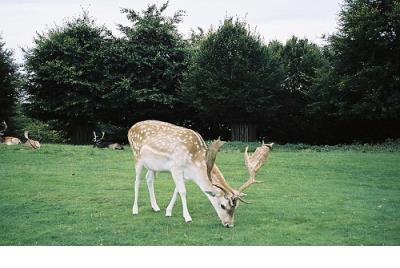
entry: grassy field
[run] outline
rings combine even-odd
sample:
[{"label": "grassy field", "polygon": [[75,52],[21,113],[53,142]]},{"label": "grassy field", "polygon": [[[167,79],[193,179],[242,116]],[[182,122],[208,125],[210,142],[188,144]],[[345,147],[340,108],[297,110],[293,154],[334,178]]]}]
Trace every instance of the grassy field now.
[{"label": "grassy field", "polygon": [[[266,183],[249,187],[247,200],[254,202],[248,205],[241,204],[237,210],[234,228],[228,229],[223,227],[208,200],[192,182],[187,183],[188,193],[188,207],[194,222],[187,224],[183,220],[179,198],[171,218],[164,217],[165,210],[173,191],[173,183],[169,174],[158,174],[155,184],[156,195],[162,212],[156,213],[151,210],[145,180],[140,190],[139,215],[131,215],[134,168],[131,150],[117,151],[96,149],[89,146],[51,145],[45,144],[40,150],[34,151],[15,146],[0,145],[0,245],[400,245],[400,150],[374,146],[336,147],[311,147],[302,145],[277,147],[273,150],[267,163],[259,172],[258,177]],[[217,162],[228,180],[234,186],[239,186],[246,176],[242,154],[243,144],[228,144],[218,156]]]}]

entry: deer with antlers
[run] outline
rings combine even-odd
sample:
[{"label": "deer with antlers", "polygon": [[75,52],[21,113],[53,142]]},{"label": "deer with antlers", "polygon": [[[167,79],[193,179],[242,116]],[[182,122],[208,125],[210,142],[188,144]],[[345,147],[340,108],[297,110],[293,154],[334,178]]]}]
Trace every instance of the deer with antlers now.
[{"label": "deer with antlers", "polygon": [[95,131],[93,131],[94,138],[93,139],[93,143],[94,141],[93,147],[102,148],[107,148],[117,150],[122,150],[124,149],[122,145],[118,143],[114,142],[111,142],[103,141],[104,139],[105,132],[102,132],[102,137],[99,139],[97,136]]},{"label": "deer with antlers", "polygon": [[131,127],[128,133],[128,139],[135,158],[135,177],[134,202],[132,210],[133,214],[138,214],[138,198],[140,183],[140,177],[144,166],[147,170],[146,179],[149,193],[151,206],[154,211],[160,211],[154,192],[154,181],[156,172],[170,171],[175,184],[175,189],[171,200],[166,209],[166,216],[171,216],[178,193],[181,198],[184,218],[187,223],[193,221],[187,209],[185,180],[193,180],[206,195],[217,213],[223,225],[228,228],[234,226],[234,214],[239,202],[249,203],[242,199],[243,191],[253,184],[257,183],[256,174],[266,160],[273,144],[263,144],[254,151],[250,156],[246,147],[244,157],[249,176],[247,181],[237,189],[230,186],[215,163],[217,153],[224,142],[219,139],[207,146],[201,136],[195,131],[168,123],[152,120],[137,123]]},{"label": "deer with antlers", "polygon": [[40,143],[40,139],[38,140],[34,140],[29,138],[28,133],[29,135],[29,131],[24,131],[24,135],[27,140],[24,145],[29,148],[32,149],[40,149],[41,145]]},{"label": "deer with antlers", "polygon": [[9,136],[4,136],[4,134],[8,127],[5,121],[3,121],[4,129],[0,131],[0,143],[3,143],[7,145],[14,145],[21,144],[21,140],[15,137]]}]

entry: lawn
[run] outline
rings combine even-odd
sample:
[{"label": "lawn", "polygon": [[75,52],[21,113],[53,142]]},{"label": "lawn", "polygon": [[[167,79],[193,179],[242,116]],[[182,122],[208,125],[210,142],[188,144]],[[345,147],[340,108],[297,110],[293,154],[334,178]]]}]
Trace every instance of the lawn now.
[{"label": "lawn", "polygon": [[[188,205],[193,221],[190,225],[184,222],[179,198],[171,218],[165,218],[164,213],[174,188],[172,180],[168,173],[158,174],[155,184],[156,196],[162,211],[157,214],[151,210],[145,180],[141,184],[139,203],[139,215],[132,215],[134,165],[131,151],[127,148],[123,151],[114,151],[86,146],[56,145],[44,144],[40,150],[32,151],[19,146],[0,146],[0,245],[400,245],[400,151],[368,146],[364,149],[349,147],[345,149],[338,147],[275,146],[266,164],[258,173],[258,178],[266,183],[253,186],[248,189],[246,199],[253,204],[241,204],[236,212],[235,227],[230,229],[223,227],[208,200],[194,183],[188,182]],[[217,162],[228,181],[234,186],[239,186],[246,176],[242,154],[243,144],[227,144],[218,156]]]}]

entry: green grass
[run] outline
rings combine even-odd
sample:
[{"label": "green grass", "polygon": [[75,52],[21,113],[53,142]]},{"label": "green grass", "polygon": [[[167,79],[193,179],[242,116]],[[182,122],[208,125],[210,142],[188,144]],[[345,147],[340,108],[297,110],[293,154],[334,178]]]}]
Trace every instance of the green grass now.
[{"label": "green grass", "polygon": [[[237,210],[234,228],[228,229],[223,227],[208,200],[192,182],[187,182],[189,210],[193,219],[193,223],[187,224],[183,220],[179,198],[171,218],[164,217],[165,210],[173,191],[173,183],[168,173],[158,174],[155,184],[156,195],[163,212],[155,213],[151,210],[145,180],[141,184],[139,203],[140,214],[136,216],[131,215],[134,169],[131,150],[117,151],[96,149],[88,146],[52,145],[45,144],[40,150],[32,151],[21,147],[0,145],[0,245],[400,245],[400,152],[385,149],[373,150],[373,145],[362,151],[354,147],[328,147],[278,146],[272,152],[268,161],[257,176],[266,183],[249,187],[247,199],[253,203],[249,205],[241,204]],[[243,144],[228,144],[218,156],[217,162],[228,180],[234,186],[238,186],[245,179],[246,173],[242,159]]]}]

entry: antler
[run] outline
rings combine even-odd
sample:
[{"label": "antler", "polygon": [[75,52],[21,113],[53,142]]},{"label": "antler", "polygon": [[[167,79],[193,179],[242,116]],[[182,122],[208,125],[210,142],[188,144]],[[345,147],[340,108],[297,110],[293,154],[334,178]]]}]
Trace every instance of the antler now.
[{"label": "antler", "polygon": [[3,121],[4,129],[0,131],[0,133],[4,134],[3,133],[7,130],[7,125],[4,119]]},{"label": "antler", "polygon": [[218,139],[208,146],[206,153],[207,165],[207,170],[208,176],[212,184],[216,187],[220,189],[226,194],[230,193],[233,194],[233,198],[236,198],[245,203],[250,203],[242,199],[243,194],[244,195],[243,191],[251,185],[255,183],[261,183],[255,179],[256,172],[260,169],[265,162],[268,156],[269,152],[272,147],[273,143],[267,144],[262,143],[262,145],[256,149],[254,153],[250,155],[248,153],[248,147],[246,147],[244,155],[245,163],[249,173],[249,179],[241,186],[236,190],[229,185],[226,181],[216,165],[214,165],[219,148],[225,143],[218,138]]},{"label": "antler", "polygon": [[220,148],[225,142],[220,140],[220,137],[218,137],[218,139],[214,141],[209,145],[207,150],[206,153],[206,161],[208,178],[211,180],[211,172],[213,168],[215,162],[216,156]]},{"label": "antler", "polygon": [[24,136],[28,141],[29,139],[28,135],[29,131],[24,131]]},{"label": "antler", "polygon": [[[247,188],[251,185],[257,183],[261,183],[261,181],[257,181],[255,177],[256,176],[256,172],[262,167],[266,160],[268,156],[269,152],[273,145],[273,143],[268,144],[264,144],[264,141],[261,146],[257,148],[253,154],[249,155],[248,152],[248,145],[246,148],[244,154],[245,164],[248,170],[249,174],[249,179],[242,185],[237,189],[241,193]],[[245,201],[240,198],[240,195],[238,198],[242,201],[246,203]]]},{"label": "antler", "polygon": [[103,130],[102,134],[102,137],[99,139],[97,139],[97,136],[95,131],[93,131],[94,138],[93,141],[95,142],[99,142],[104,139],[105,132]]}]

